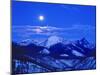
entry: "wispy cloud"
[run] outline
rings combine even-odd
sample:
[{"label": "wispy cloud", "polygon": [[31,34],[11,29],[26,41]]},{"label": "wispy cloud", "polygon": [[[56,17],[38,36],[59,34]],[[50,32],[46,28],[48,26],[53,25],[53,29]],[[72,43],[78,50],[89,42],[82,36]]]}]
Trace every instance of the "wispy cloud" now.
[{"label": "wispy cloud", "polygon": [[66,32],[73,31],[74,31],[74,32],[78,30],[81,31],[91,31],[95,30],[95,27],[88,25],[73,25],[70,27],[62,28],[50,26],[16,26],[12,27],[12,31],[15,32],[19,33],[32,34],[36,34],[40,35],[38,34],[43,35],[41,34],[46,35],[47,35],[55,33],[59,32],[58,33]]},{"label": "wispy cloud", "polygon": [[49,26],[32,26],[28,25],[26,26],[13,26],[12,28],[13,38],[18,38],[23,40],[23,38],[26,39],[24,38],[28,38],[28,39],[33,37],[34,36],[39,36],[37,35],[42,36],[46,36],[55,35],[59,35],[64,36],[71,39],[72,38],[85,37],[83,36],[91,38],[90,37],[94,38],[93,37],[95,38],[95,25],[94,27],[90,25],[73,25],[69,27],[64,28]]}]

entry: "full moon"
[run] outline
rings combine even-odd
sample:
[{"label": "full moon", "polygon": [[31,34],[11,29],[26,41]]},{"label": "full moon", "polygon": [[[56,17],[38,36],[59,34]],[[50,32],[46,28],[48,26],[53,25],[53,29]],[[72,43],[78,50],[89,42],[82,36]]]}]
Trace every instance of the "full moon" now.
[{"label": "full moon", "polygon": [[42,16],[39,16],[39,20],[43,21],[44,20],[44,16],[40,15]]}]

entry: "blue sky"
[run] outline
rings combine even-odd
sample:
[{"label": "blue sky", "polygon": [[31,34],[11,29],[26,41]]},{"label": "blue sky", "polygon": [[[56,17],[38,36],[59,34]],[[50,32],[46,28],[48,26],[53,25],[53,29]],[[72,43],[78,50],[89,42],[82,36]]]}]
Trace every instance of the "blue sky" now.
[{"label": "blue sky", "polygon": [[[55,35],[55,34],[60,36],[66,39],[70,40],[81,39],[83,37],[84,37],[91,42],[95,42],[95,34],[96,18],[96,11],[95,13],[96,7],[94,6],[86,6],[80,5],[62,4],[53,4],[47,3],[31,2],[13,1],[12,4],[12,37],[13,41],[20,41],[26,39],[36,39],[41,37],[42,38],[46,38],[51,35]],[[44,18],[44,20],[42,21],[39,20],[39,16],[42,15]]]}]

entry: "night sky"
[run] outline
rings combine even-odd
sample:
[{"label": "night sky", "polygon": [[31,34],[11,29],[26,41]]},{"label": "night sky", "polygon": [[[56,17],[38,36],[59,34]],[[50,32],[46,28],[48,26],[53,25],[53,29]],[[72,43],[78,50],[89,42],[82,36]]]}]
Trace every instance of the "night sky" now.
[{"label": "night sky", "polygon": [[[80,39],[84,37],[90,42],[94,42],[95,44],[95,35],[96,17],[96,7],[94,6],[79,5],[63,4],[55,4],[35,2],[28,2],[16,1],[12,1],[12,40],[17,42],[20,41],[28,39],[30,39],[32,40],[41,38],[42,39],[46,38],[52,35],[56,35],[60,36],[65,39],[69,40],[73,40]],[[41,16],[45,19],[41,20],[40,20],[39,16]]]}]

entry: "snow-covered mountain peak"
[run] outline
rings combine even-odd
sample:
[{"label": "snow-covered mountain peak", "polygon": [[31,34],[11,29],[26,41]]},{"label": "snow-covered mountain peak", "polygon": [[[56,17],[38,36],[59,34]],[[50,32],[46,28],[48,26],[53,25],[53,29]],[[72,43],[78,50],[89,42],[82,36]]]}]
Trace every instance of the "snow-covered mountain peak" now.
[{"label": "snow-covered mountain peak", "polygon": [[20,45],[27,45],[31,43],[37,44],[38,42],[39,41],[28,39],[22,41],[21,40]]},{"label": "snow-covered mountain peak", "polygon": [[50,47],[52,45],[62,42],[64,40],[60,37],[55,35],[54,36],[50,36],[47,40],[46,45],[46,47]]}]

